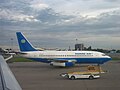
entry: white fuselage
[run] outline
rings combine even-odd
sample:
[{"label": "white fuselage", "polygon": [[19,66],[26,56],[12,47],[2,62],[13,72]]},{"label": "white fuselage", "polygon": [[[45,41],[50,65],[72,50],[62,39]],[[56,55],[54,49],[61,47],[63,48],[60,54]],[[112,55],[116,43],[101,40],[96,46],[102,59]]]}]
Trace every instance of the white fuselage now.
[{"label": "white fuselage", "polygon": [[[90,60],[91,64],[93,62],[94,63],[96,59],[96,62],[100,62],[97,60],[102,60],[100,61],[105,62],[110,59],[111,59],[111,58],[103,53],[94,51],[30,51],[28,52],[24,52],[28,54],[21,55],[27,58],[34,59],[53,59],[68,60],[76,60],[77,63],[78,61],[78,63],[82,61],[82,62],[86,62],[87,63],[91,58],[91,62]],[[90,59],[88,60],[86,61],[86,59]]]}]

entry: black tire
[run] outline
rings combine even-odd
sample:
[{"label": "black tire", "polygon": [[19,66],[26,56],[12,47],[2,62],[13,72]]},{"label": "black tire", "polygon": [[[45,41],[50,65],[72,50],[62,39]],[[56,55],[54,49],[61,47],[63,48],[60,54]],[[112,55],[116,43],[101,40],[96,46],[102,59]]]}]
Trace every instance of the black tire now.
[{"label": "black tire", "polygon": [[51,64],[50,62],[50,66],[53,66],[52,62]]},{"label": "black tire", "polygon": [[95,78],[93,76],[89,76],[90,81],[91,80]]},{"label": "black tire", "polygon": [[72,77],[69,79],[74,80],[76,79],[75,76],[70,76]]}]

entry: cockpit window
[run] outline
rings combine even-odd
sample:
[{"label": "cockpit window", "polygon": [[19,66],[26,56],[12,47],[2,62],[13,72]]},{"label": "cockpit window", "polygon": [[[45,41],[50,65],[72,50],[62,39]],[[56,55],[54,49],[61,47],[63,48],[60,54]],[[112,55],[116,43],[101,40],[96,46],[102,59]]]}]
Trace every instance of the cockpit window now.
[{"label": "cockpit window", "polygon": [[107,56],[104,54],[102,54],[102,56]]}]

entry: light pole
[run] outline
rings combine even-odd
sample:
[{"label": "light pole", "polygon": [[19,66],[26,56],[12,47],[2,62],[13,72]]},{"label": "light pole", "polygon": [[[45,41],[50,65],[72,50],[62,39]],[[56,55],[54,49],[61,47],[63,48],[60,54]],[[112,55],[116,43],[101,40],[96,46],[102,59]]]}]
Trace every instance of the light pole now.
[{"label": "light pole", "polygon": [[78,44],[78,39],[76,39],[76,44]]},{"label": "light pole", "polygon": [[13,51],[13,38],[11,38],[11,51]]}]

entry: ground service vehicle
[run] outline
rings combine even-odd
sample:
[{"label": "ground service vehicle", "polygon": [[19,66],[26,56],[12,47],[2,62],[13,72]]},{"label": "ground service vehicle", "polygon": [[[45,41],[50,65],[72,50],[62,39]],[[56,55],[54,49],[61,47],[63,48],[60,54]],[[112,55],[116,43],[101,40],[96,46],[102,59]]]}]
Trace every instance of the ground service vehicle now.
[{"label": "ground service vehicle", "polygon": [[64,73],[60,74],[60,76],[71,79],[72,80],[74,80],[80,78],[87,78],[91,80],[96,78],[100,78],[100,77],[99,73],[95,73],[81,72],[74,72],[70,73]]}]

